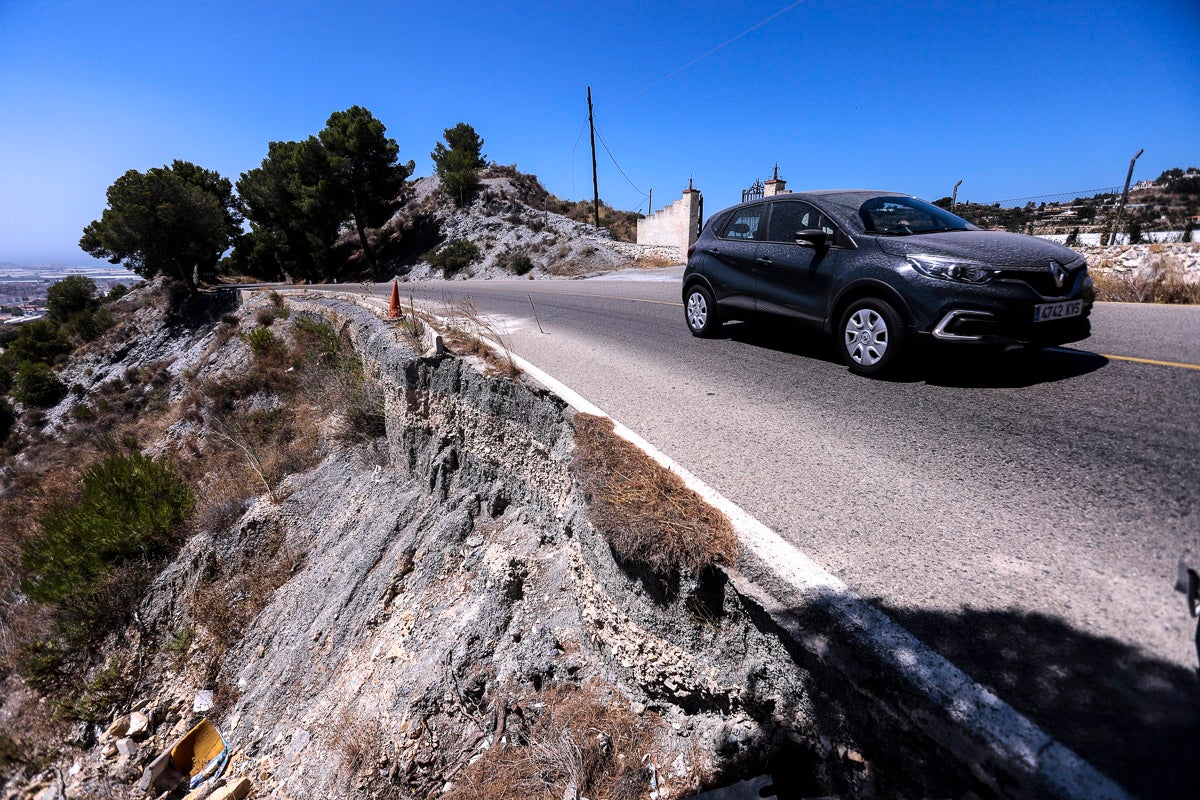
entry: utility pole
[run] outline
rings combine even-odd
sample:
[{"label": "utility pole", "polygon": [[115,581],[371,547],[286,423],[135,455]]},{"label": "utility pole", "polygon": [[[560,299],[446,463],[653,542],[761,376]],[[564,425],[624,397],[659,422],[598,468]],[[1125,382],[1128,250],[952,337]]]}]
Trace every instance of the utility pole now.
[{"label": "utility pole", "polygon": [[594,198],[594,215],[596,227],[600,227],[599,202],[598,192],[597,169],[595,142],[595,131],[593,117],[593,107],[590,86],[588,86],[587,93],[589,116],[589,122],[591,146],[593,180]]},{"label": "utility pole", "polygon": [[1112,244],[1116,242],[1116,237],[1119,235],[1120,223],[1124,208],[1126,204],[1132,175],[1136,160],[1144,153],[1144,148],[1138,151],[1131,159],[1124,186],[1122,197],[1117,212],[1113,226],[1112,235],[1108,243]]},{"label": "utility pole", "polygon": [[647,218],[653,214],[653,202],[652,204],[653,191],[652,186],[649,190],[649,196],[648,205]]},{"label": "utility pole", "polygon": [[953,212],[956,208],[956,202],[957,192],[959,187],[963,181],[961,178],[953,187],[952,196],[952,206],[951,210],[953,214]]}]

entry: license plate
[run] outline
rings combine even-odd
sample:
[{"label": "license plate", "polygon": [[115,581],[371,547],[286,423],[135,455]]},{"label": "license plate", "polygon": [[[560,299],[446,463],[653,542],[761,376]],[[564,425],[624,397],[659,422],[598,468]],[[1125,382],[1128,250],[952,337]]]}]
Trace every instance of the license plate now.
[{"label": "license plate", "polygon": [[1073,300],[1063,302],[1035,305],[1034,310],[1034,322],[1047,321],[1079,316],[1083,313],[1083,300]]}]

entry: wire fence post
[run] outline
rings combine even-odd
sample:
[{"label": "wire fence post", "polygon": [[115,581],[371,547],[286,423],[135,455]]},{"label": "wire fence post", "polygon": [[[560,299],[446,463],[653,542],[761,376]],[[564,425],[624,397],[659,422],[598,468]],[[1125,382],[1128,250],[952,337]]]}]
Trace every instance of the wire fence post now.
[{"label": "wire fence post", "polygon": [[1117,236],[1119,236],[1121,218],[1127,201],[1130,183],[1136,160],[1143,154],[1145,148],[1141,148],[1131,159],[1128,170],[1120,203],[1114,220],[1112,234],[1109,244],[1115,244]]}]

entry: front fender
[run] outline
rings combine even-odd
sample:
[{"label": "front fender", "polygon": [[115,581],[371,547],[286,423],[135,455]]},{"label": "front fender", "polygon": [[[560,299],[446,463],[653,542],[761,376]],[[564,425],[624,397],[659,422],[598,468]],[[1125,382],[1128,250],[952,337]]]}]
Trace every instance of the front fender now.
[{"label": "front fender", "polygon": [[832,335],[843,310],[852,303],[864,297],[875,297],[886,301],[893,306],[907,324],[912,324],[913,313],[909,304],[898,290],[883,280],[872,277],[865,277],[854,281],[841,288],[831,297],[826,313],[824,328],[826,333]]}]

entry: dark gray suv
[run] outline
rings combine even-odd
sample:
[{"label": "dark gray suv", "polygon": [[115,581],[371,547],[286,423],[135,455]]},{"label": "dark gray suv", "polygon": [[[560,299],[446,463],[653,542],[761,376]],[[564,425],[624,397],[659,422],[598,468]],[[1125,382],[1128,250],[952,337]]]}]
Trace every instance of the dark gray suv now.
[{"label": "dark gray suv", "polygon": [[958,345],[1037,348],[1087,339],[1094,293],[1083,256],[1063,246],[1031,236],[983,230],[942,209],[911,196],[877,191],[846,190],[782,194],[728,208],[711,217],[690,252],[682,283],[686,322],[695,336],[713,336],[723,321],[767,315],[809,323],[834,336],[841,356],[852,371],[878,375],[896,367],[919,340]]}]

